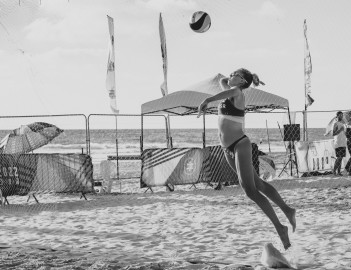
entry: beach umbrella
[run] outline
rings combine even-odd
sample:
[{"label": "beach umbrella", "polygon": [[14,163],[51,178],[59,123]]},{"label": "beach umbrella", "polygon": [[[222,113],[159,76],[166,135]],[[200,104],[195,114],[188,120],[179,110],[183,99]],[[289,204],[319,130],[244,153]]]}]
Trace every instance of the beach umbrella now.
[{"label": "beach umbrella", "polygon": [[30,152],[38,148],[47,144],[64,131],[54,125],[43,122],[35,122],[27,125],[23,125],[16,129],[12,131],[3,138],[0,143],[0,154],[21,154]]}]

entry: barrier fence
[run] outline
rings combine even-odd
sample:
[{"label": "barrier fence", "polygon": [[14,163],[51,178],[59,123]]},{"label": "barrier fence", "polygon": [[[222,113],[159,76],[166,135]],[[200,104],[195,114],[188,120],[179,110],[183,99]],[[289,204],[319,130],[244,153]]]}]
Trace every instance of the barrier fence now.
[{"label": "barrier fence", "polygon": [[0,203],[9,203],[8,196],[18,195],[22,196],[27,195],[31,195],[34,197],[39,194],[60,193],[81,193],[92,192],[93,188],[93,178],[92,176],[93,168],[90,156],[87,154],[88,150],[88,132],[87,119],[84,114],[68,114],[66,115],[43,115],[21,116],[0,116],[0,123],[1,128],[0,133],[1,140],[0,147]]},{"label": "barrier fence", "polygon": [[[0,137],[3,138],[13,130],[23,125],[38,122],[48,122],[65,131],[42,147],[21,155],[2,154],[0,159],[2,172],[0,185],[3,196],[20,195],[34,193],[93,191],[94,182],[102,185],[95,187],[95,191],[102,191],[106,182],[113,184],[106,188],[113,192],[135,192],[146,191],[140,187],[150,187],[184,185],[192,185],[202,183],[206,186],[219,187],[223,184],[236,184],[237,180],[226,163],[219,143],[216,125],[217,118],[213,116],[206,116],[206,126],[194,116],[170,117],[163,115],[132,115],[92,114],[87,117],[83,114],[62,115],[6,116],[0,117]],[[255,113],[246,113],[246,133],[253,144],[253,166],[266,181],[280,178],[292,179],[313,174],[329,174],[334,166],[335,156],[331,135],[324,136],[325,127],[336,114],[337,110],[325,112],[306,112],[309,129],[303,133],[303,112]],[[196,177],[189,177],[189,170],[196,165]],[[184,150],[183,156],[177,155],[178,160],[171,157],[180,149]],[[344,170],[349,155],[343,159],[342,167]],[[188,158],[190,154],[196,157],[194,163]],[[21,182],[16,177],[23,176],[27,169],[26,175]],[[35,160],[24,165],[23,160]],[[29,189],[27,179],[33,179]],[[309,140],[304,142],[304,136]],[[187,128],[180,127],[188,124]],[[158,167],[162,162],[164,166]]]},{"label": "barrier fence", "polygon": [[[134,131],[138,136],[133,142],[137,142],[138,137],[143,132],[153,139],[154,144],[146,143],[147,135],[142,139],[140,150],[129,146],[128,151],[124,146],[132,139],[125,128],[117,127],[119,149],[115,153],[103,156],[99,161],[109,160],[114,162],[104,167],[110,171],[109,179],[116,179],[121,183],[128,179],[134,178],[134,187],[126,190],[135,192],[142,187],[146,187],[144,180],[152,187],[157,181],[162,186],[174,181],[174,172],[170,172],[171,168],[178,172],[178,178],[181,173],[179,169],[181,157],[176,163],[171,157],[171,150],[167,155],[167,141],[171,140],[174,150],[185,148],[189,150],[195,148],[216,148],[219,144],[215,116],[206,116],[206,128],[202,130],[202,122],[194,116],[186,116],[178,117],[172,116],[169,121],[171,128],[169,134],[163,133],[164,137],[160,136],[160,130],[156,128],[166,124],[146,125],[142,127],[141,123],[137,124],[144,130]],[[298,171],[301,164],[301,154],[299,155],[295,145],[304,138],[302,124],[298,124],[303,118],[303,112],[291,112],[289,116],[285,111],[277,113],[248,113],[246,117],[248,125],[246,131],[256,149],[253,162],[254,167],[258,170],[262,178],[269,180],[280,178],[294,178],[302,176],[306,171]],[[329,122],[337,111],[330,112],[308,112],[309,120],[315,124]],[[324,137],[325,128],[317,127],[309,129],[307,133],[310,139],[317,141],[326,139],[331,140],[332,136]],[[152,172],[145,162],[149,159],[157,159],[166,160],[170,164],[163,163],[164,167],[159,167]],[[189,182],[181,180],[177,184],[195,184],[192,182],[219,182],[218,178],[209,178],[200,180],[196,177]],[[128,115],[116,116],[120,119],[125,118],[128,126],[132,121]],[[189,121],[191,128],[179,128]],[[161,179],[156,180],[149,177],[153,174],[157,175]],[[98,177],[102,178],[99,170],[94,170]],[[119,171],[124,173],[118,176],[114,171]],[[214,176],[221,174],[218,172],[212,172]],[[140,115],[133,115],[132,117],[140,118]],[[226,184],[224,177],[219,177]],[[205,158],[207,150],[202,154]],[[172,181],[166,181],[171,176]],[[260,128],[253,128],[256,124]],[[90,155],[95,156],[93,150]],[[206,174],[200,173],[202,178]],[[111,127],[116,125],[113,121]]]},{"label": "barrier fence", "polygon": [[[105,179],[105,183],[113,179],[115,187],[115,191],[122,191],[122,184],[127,185],[131,182],[139,182],[141,173],[141,156],[144,148],[159,147],[167,147],[170,143],[170,138],[167,127],[167,118],[163,115],[147,115],[121,114],[117,115],[105,114],[92,114],[88,116],[89,138],[89,152],[92,158],[94,169],[94,178],[99,182]],[[97,186],[97,191],[105,187]]]}]

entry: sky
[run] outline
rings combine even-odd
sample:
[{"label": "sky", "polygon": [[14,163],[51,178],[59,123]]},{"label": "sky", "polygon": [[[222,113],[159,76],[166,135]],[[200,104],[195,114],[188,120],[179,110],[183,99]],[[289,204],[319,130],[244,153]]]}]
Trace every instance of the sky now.
[{"label": "sky", "polygon": [[[351,24],[351,0],[245,0],[86,0],[22,0],[18,1],[0,0],[0,85],[2,96],[0,110],[0,116],[50,114],[110,114],[108,93],[105,86],[109,39],[107,14],[115,20],[115,42],[117,106],[121,114],[140,114],[142,103],[162,97],[160,86],[163,81],[162,63],[158,25],[159,13],[162,12],[166,35],[168,58],[168,87],[170,93],[180,90],[219,73],[228,75],[237,68],[244,67],[257,74],[266,85],[259,88],[288,99],[291,111],[303,111],[305,102],[304,77],[304,46],[303,23],[307,19],[307,35],[312,58],[311,95],[315,101],[307,110],[312,111],[345,110],[350,108],[351,35],[349,28]],[[188,27],[192,13],[199,10],[207,12],[211,18],[211,28],[204,34],[195,33]],[[329,121],[330,113],[322,116],[325,123]]]}]

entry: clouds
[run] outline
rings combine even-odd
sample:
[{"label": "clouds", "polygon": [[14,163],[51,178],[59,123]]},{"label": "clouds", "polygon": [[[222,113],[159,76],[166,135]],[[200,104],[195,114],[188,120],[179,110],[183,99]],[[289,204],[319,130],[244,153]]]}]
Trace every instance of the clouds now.
[{"label": "clouds", "polygon": [[221,53],[226,56],[229,57],[245,59],[262,59],[267,61],[271,59],[276,59],[280,57],[284,57],[288,56],[289,52],[287,49],[273,50],[274,49],[262,48],[256,48],[258,47],[250,49],[245,49],[233,51],[226,51]]},{"label": "clouds", "polygon": [[266,1],[261,4],[260,9],[252,12],[253,15],[258,16],[264,18],[282,19],[285,15],[285,12],[271,1]]},{"label": "clouds", "polygon": [[137,4],[141,5],[141,6],[149,8],[160,12],[165,11],[169,11],[173,9],[194,10],[197,6],[196,2],[191,0],[137,0]]},{"label": "clouds", "polygon": [[82,8],[74,5],[62,4],[63,1],[57,1],[60,3],[57,10],[53,8],[53,3],[51,3],[41,11],[42,16],[38,18],[29,25],[25,27],[27,40],[42,50],[45,46],[50,47],[59,45],[74,47],[80,47],[93,46],[101,39],[103,34],[100,29],[103,29],[106,23],[102,18],[106,17],[104,10],[91,7]]},{"label": "clouds", "polygon": [[[161,96],[160,85],[163,81],[162,62],[158,29],[159,12],[163,13],[166,34],[168,57],[168,84],[171,92],[193,84],[217,73],[229,74],[235,68],[243,66],[258,73],[267,84],[267,90],[273,93],[279,90],[279,94],[289,99],[291,110],[303,108],[304,101],[303,68],[303,15],[308,14],[308,33],[314,68],[312,76],[312,94],[316,101],[310,109],[329,109],[334,106],[320,93],[328,83],[327,78],[347,78],[351,39],[343,26],[351,23],[347,12],[340,12],[337,19],[330,15],[329,9],[345,11],[350,4],[341,1],[337,6],[330,0],[321,3],[315,0],[310,0],[306,6],[300,1],[278,0],[265,1],[257,0],[231,0],[227,1],[199,0],[43,0],[40,6],[38,0],[27,0],[19,7],[18,2],[0,0],[1,15],[0,20],[7,27],[9,34],[0,25],[0,83],[4,94],[15,98],[0,107],[0,114],[17,113],[19,109],[28,112],[29,108],[14,106],[16,95],[11,94],[10,90],[21,94],[29,102],[36,104],[41,101],[49,106],[36,107],[37,111],[59,113],[70,111],[90,113],[93,107],[95,112],[110,113],[105,82],[109,37],[106,14],[114,18],[115,30],[117,102],[122,113],[138,113],[142,103]],[[210,30],[203,34],[194,33],[189,27],[189,18],[194,10],[207,10],[213,22]],[[335,80],[335,89],[348,89],[347,79]],[[340,99],[337,106],[346,107],[348,99]],[[301,14],[301,5],[305,8]],[[78,102],[82,97],[85,102]]]}]

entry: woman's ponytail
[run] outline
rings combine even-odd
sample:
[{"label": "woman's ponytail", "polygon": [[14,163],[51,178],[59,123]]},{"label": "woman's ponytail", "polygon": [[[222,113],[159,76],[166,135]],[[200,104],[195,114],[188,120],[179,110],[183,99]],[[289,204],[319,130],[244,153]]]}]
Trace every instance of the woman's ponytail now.
[{"label": "woman's ponytail", "polygon": [[254,85],[255,86],[259,86],[261,83],[261,85],[265,85],[265,83],[263,83],[263,82],[259,80],[259,78],[257,74],[252,74],[253,79],[252,82]]}]

